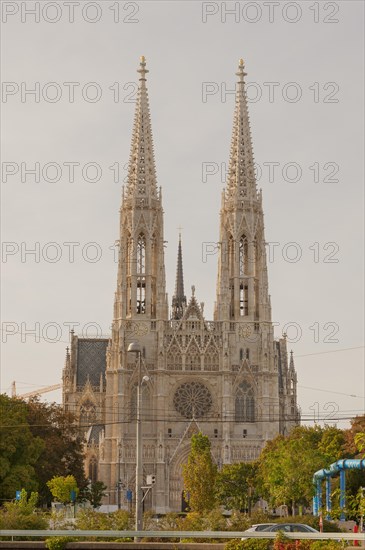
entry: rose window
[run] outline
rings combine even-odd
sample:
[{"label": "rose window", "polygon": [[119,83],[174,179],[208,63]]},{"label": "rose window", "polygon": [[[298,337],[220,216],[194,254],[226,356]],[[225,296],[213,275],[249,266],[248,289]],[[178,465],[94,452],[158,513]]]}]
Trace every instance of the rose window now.
[{"label": "rose window", "polygon": [[204,384],[197,382],[188,382],[179,386],[174,395],[173,402],[175,408],[179,413],[187,418],[199,418],[208,413],[212,405],[212,397],[210,391]]}]

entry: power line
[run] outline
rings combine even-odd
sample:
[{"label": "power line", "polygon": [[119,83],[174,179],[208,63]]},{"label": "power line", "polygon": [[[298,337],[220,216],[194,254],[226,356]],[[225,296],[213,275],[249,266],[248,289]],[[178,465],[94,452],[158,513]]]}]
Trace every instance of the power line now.
[{"label": "power line", "polygon": [[[354,416],[329,416],[328,412],[326,415],[313,418],[313,414],[304,415],[304,417],[301,417],[301,421],[318,423],[322,421],[334,423],[339,421],[350,420],[354,419]],[[73,424],[72,427],[78,429],[83,429],[95,427],[103,427],[111,425],[128,424],[134,424],[137,420],[134,418],[127,418],[129,419],[82,424]],[[195,420],[201,424],[212,423],[212,424],[227,423],[227,422],[237,424],[248,425],[252,422],[236,421],[235,418],[199,418]],[[179,419],[175,419],[170,417],[160,418],[146,417],[148,418],[143,418],[143,422],[158,422],[187,424],[195,419],[187,418],[185,420]],[[54,428],[54,425],[46,424],[27,424],[7,425],[0,426],[0,429],[9,429],[29,427],[32,428]],[[265,418],[255,419],[254,423],[263,423],[278,422],[281,420],[294,421],[295,419],[293,414],[293,418],[287,416],[283,417]]]},{"label": "power line", "polygon": [[299,355],[295,355],[295,358],[298,358],[310,356],[319,355],[332,353],[341,352],[358,349],[364,349],[365,346],[359,346],[355,347],[344,348],[340,349],[318,352],[311,353]]},{"label": "power line", "polygon": [[354,394],[350,394],[342,392],[338,392],[338,391],[324,389],[312,387],[302,386],[303,385],[298,385],[298,387],[311,390],[324,392],[328,393],[341,395],[357,398],[365,399],[365,396],[359,396]]}]

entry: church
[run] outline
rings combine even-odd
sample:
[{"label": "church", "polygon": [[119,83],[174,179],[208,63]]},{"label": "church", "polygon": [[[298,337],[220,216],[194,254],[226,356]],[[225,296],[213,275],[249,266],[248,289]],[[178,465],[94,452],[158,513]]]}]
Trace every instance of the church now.
[{"label": "church", "polygon": [[[262,193],[256,185],[243,60],[238,64],[233,127],[227,183],[223,192],[219,219],[220,229],[214,320],[207,320],[204,315],[204,304],[199,302],[193,286],[190,296],[185,294],[183,271],[183,249],[180,237],[177,249],[177,266],[175,290],[169,307],[165,278],[162,191],[157,185],[148,94],[146,81],[147,71],[145,57],[140,57],[139,79],[127,183],[123,192],[120,212],[118,269],[111,338],[81,338],[72,332],[63,372],[63,407],[76,414],[87,441],[85,472],[90,479],[103,481],[109,490],[106,502],[127,509],[135,500],[137,385],[142,392],[141,405],[143,484],[148,476],[155,476],[155,482],[144,503],[146,509],[152,509],[157,513],[177,512],[184,509],[182,469],[190,451],[191,434],[201,431],[210,437],[213,458],[218,466],[257,459],[265,443],[279,434],[287,434],[300,420],[297,402],[297,379],[292,351],[288,357],[286,335],[276,341],[272,323],[265,244]],[[128,352],[130,343],[139,343],[140,354]]]}]

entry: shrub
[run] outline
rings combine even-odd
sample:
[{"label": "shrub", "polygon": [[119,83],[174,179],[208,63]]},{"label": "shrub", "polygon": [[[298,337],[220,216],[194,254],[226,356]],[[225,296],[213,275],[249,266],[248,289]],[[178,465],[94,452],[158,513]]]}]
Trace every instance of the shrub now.
[{"label": "shrub", "polygon": [[255,523],[264,523],[260,521],[253,521],[247,514],[236,511],[234,511],[228,520],[228,525],[227,529],[231,531],[244,531],[248,528]]},{"label": "shrub", "polygon": [[68,542],[71,542],[77,540],[77,539],[70,537],[52,537],[45,540],[45,545],[48,550],[64,550],[66,547]]},{"label": "shrub", "polygon": [[343,547],[342,543],[332,540],[319,540],[317,541],[313,541],[311,546],[311,550],[338,550],[343,548]]},{"label": "shrub", "polygon": [[225,550],[269,550],[271,545],[271,541],[266,539],[247,539],[243,541],[238,539],[234,539],[230,541],[225,545]]},{"label": "shrub", "polygon": [[76,520],[76,529],[93,530],[126,530],[130,528],[131,519],[129,513],[124,510],[120,510],[107,514],[88,509],[90,510],[83,510],[78,513]]},{"label": "shrub", "polygon": [[47,529],[48,523],[44,515],[37,512],[36,505],[38,498],[38,493],[32,493],[28,499],[26,490],[22,489],[20,500],[5,503],[3,508],[0,511],[0,529],[38,530]]}]

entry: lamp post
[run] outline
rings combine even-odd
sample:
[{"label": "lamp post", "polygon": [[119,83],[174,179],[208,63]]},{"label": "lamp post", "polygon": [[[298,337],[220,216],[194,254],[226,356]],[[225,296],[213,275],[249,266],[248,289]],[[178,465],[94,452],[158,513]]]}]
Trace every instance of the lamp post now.
[{"label": "lamp post", "polygon": [[128,345],[128,352],[138,354],[138,370],[137,393],[137,403],[136,436],[136,486],[135,490],[136,498],[135,525],[135,531],[141,531],[143,527],[142,514],[142,487],[141,489],[142,481],[142,437],[141,414],[141,399],[142,395],[141,384],[142,384],[141,377],[141,348],[139,344],[135,342]]},{"label": "lamp post", "polygon": [[122,445],[120,440],[117,445],[118,449],[118,477],[116,487],[117,485],[117,505],[119,511],[121,508],[121,488],[122,484],[121,479],[121,457]]}]

